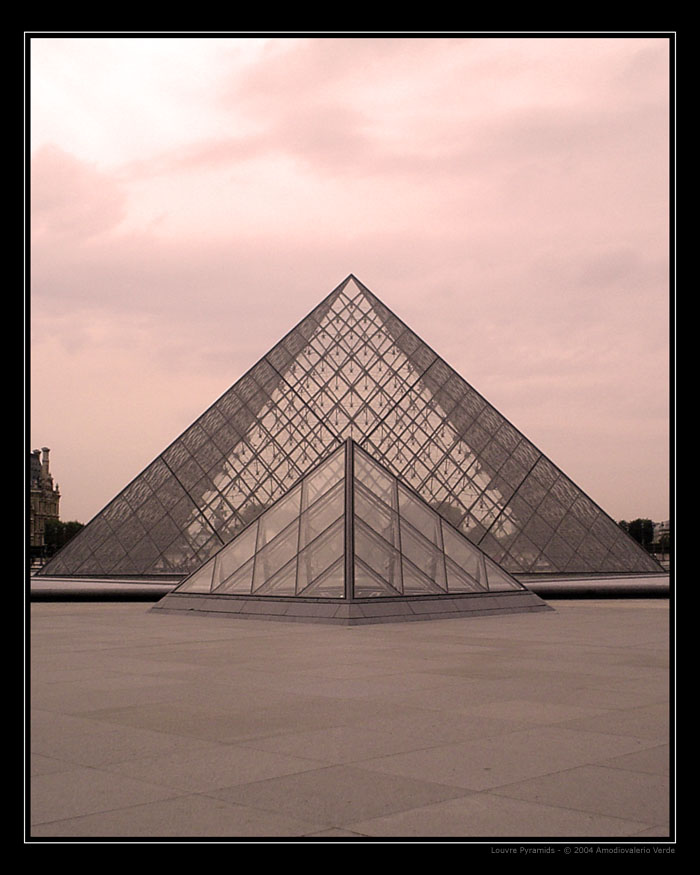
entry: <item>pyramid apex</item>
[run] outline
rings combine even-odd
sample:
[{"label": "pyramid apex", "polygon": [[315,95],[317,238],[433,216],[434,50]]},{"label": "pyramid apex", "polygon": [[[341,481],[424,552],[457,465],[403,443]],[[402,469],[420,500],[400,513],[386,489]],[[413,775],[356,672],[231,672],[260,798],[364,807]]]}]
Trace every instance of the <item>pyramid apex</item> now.
[{"label": "pyramid apex", "polygon": [[[321,462],[326,453],[349,438],[416,494],[451,525],[509,573],[656,572],[661,568],[648,554],[378,298],[352,273],[232,386],[41,570],[43,575],[178,575],[189,573],[231,540]],[[142,537],[135,543],[130,532]]]}]

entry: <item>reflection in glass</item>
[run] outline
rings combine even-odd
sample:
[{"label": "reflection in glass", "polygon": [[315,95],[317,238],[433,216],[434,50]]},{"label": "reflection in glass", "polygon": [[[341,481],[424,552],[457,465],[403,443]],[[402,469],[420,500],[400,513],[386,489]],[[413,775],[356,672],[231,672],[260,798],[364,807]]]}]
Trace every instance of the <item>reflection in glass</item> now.
[{"label": "reflection in glass", "polygon": [[337,561],[329,568],[317,577],[313,582],[298,593],[307,597],[326,598],[344,598],[344,593],[345,581],[344,562],[343,557]]},{"label": "reflection in glass", "polygon": [[214,591],[218,594],[230,593],[235,594],[250,594],[252,589],[252,580],[254,564],[254,560],[251,559],[234,573],[225,579],[224,578],[222,583],[215,587]]},{"label": "reflection in glass", "polygon": [[338,559],[344,556],[344,535],[343,520],[338,520],[327,532],[319,537],[299,553],[298,568],[298,592],[302,592],[324,571]]},{"label": "reflection in glass", "polygon": [[419,595],[444,594],[446,590],[442,587],[433,579],[422,573],[404,557],[402,561],[403,579],[403,591],[405,595]]},{"label": "reflection in glass", "polygon": [[392,585],[397,591],[401,592],[402,588],[401,582],[400,553],[375,535],[356,517],[355,522],[355,556],[362,560],[386,582]]},{"label": "reflection in glass", "polygon": [[395,507],[394,496],[394,488],[392,478],[376,464],[370,460],[366,454],[359,452],[355,454],[355,478],[389,507]]},{"label": "reflection in glass", "polygon": [[360,560],[356,558],[355,567],[354,598],[370,598],[392,596],[396,596],[401,594],[400,590],[396,589],[376,574]]},{"label": "reflection in glass", "polygon": [[296,583],[296,557],[254,591],[256,595],[283,596],[291,596],[295,595]]},{"label": "reflection in glass", "polygon": [[205,593],[210,592],[211,588],[213,569],[213,561],[209,561],[200,569],[187,580],[185,585],[181,587],[181,591]]},{"label": "reflection in glass", "polygon": [[401,517],[406,520],[425,537],[440,549],[442,546],[440,530],[440,520],[436,513],[427,508],[424,503],[410,495],[404,488],[399,487],[399,508]]},{"label": "reflection in glass", "polygon": [[399,544],[399,537],[398,516],[391,510],[376,499],[355,480],[354,505],[355,515],[369,526],[372,531],[378,534],[389,544],[398,548]]},{"label": "reflection in glass", "polygon": [[344,481],[340,481],[313,504],[309,509],[302,514],[300,524],[300,535],[299,546],[301,550],[340,517],[344,513],[345,499]]},{"label": "reflection in glass", "polygon": [[255,567],[253,585],[254,592],[295,555],[298,548],[298,525],[296,522],[291,525],[255,555]]},{"label": "reflection in glass", "polygon": [[518,589],[520,587],[509,577],[494,563],[487,558],[486,562],[488,585],[489,591],[506,590]]},{"label": "reflection in glass", "polygon": [[214,589],[217,587],[253,556],[255,550],[257,527],[255,524],[250,526],[218,554],[215,573]]},{"label": "reflection in glass", "polygon": [[297,487],[279,501],[265,513],[261,516],[258,525],[257,551],[267,544],[299,515],[301,487]]},{"label": "reflection in glass", "polygon": [[338,451],[327,461],[305,479],[303,485],[304,489],[303,508],[307,508],[320,496],[341,479],[344,475],[345,457],[344,452]]},{"label": "reflection in glass", "polygon": [[425,539],[402,519],[401,524],[401,545],[402,553],[410,559],[413,564],[423,572],[427,578],[435,582],[442,590],[446,590],[446,585],[444,563],[444,554]]},{"label": "reflection in glass", "polygon": [[472,592],[485,591],[487,587],[478,581],[455,563],[447,558],[446,563],[448,586],[449,593]]},{"label": "reflection in glass", "polygon": [[458,568],[463,568],[472,579],[478,584],[485,586],[485,571],[483,554],[468,541],[453,530],[447,525],[442,525],[445,552]]}]

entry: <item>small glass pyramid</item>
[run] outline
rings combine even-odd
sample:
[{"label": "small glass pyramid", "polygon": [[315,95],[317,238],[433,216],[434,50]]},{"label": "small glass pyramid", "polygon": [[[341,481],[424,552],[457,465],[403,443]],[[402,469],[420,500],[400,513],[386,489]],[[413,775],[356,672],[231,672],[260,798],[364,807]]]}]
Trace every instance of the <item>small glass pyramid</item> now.
[{"label": "small glass pyramid", "polygon": [[175,593],[265,597],[293,597],[348,600],[512,591],[526,592],[525,587],[497,565],[417,495],[350,440],[342,445],[175,589]]},{"label": "small glass pyramid", "polygon": [[[511,573],[659,573],[661,567],[581,490],[351,274],[120,493],[40,571],[43,576],[181,577],[199,568],[274,503],[333,449],[352,438],[497,564]],[[377,570],[366,565],[366,588],[375,587]],[[420,587],[424,570],[418,562],[410,586]],[[417,524],[418,543],[432,542]]]}]

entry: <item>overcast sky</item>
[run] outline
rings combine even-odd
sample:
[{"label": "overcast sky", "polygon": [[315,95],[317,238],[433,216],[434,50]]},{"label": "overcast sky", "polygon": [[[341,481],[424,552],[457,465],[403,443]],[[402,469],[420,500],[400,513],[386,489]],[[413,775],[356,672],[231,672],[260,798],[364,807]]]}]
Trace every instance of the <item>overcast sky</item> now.
[{"label": "overcast sky", "polygon": [[351,271],[615,519],[669,517],[669,42],[665,37],[461,37],[404,37],[358,38],[42,37],[31,40],[31,447],[51,447],[51,469],[62,492],[61,518],[88,521]]}]

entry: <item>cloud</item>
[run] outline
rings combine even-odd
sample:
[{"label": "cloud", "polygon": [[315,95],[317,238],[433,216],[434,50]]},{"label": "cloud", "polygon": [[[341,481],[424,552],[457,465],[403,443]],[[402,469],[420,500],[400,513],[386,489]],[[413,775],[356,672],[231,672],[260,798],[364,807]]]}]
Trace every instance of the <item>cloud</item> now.
[{"label": "cloud", "polygon": [[[152,390],[159,400],[147,426],[158,439],[171,438],[255,362],[351,271],[536,443],[562,440],[573,421],[581,454],[588,435],[614,433],[639,448],[659,425],[657,410],[666,397],[668,291],[666,46],[653,40],[301,39],[269,40],[242,59],[237,41],[217,48],[215,68],[207,66],[206,45],[189,56],[186,39],[152,56],[142,45],[133,77],[121,76],[131,56],[112,41],[105,69],[95,72],[103,94],[82,73],[81,53],[54,57],[57,83],[70,83],[65,105],[91,108],[93,115],[65,113],[55,144],[39,146],[32,167],[32,309],[39,408],[55,393],[54,420],[64,408],[88,434],[94,393],[109,392],[117,409],[129,404],[129,382],[143,379],[134,404],[140,412]],[[145,129],[113,137],[117,118],[104,101],[110,91]],[[100,403],[101,428],[109,441],[109,404]],[[80,371],[91,373],[81,398]],[[100,64],[99,53],[91,52],[88,69]],[[635,449],[641,472],[649,466]],[[71,77],[58,75],[69,60]],[[37,433],[37,446],[52,441]]]},{"label": "cloud", "polygon": [[126,213],[126,199],[124,191],[112,175],[101,171],[96,166],[79,160],[56,145],[46,145],[39,149],[32,158],[30,178],[31,194],[32,226],[34,234],[85,239],[106,233],[119,225]]}]

